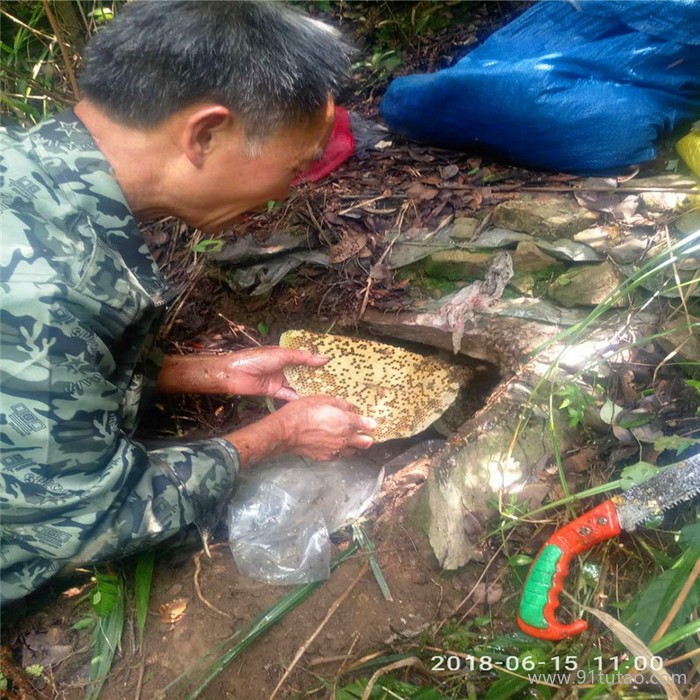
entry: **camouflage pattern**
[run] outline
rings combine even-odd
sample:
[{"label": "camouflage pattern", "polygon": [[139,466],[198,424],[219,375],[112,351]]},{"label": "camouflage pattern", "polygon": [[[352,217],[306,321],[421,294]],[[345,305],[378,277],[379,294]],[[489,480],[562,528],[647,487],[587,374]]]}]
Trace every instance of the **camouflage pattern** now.
[{"label": "camouflage pattern", "polygon": [[168,299],[167,287],[141,235],[107,161],[71,110],[28,131],[0,131],[0,208],[2,235],[0,250],[0,572],[0,599],[3,603],[24,596],[67,565],[96,563],[130,554],[176,534],[230,497],[239,466],[237,451],[226,440],[213,439],[148,450],[131,436],[153,389],[162,358],[154,345]]}]

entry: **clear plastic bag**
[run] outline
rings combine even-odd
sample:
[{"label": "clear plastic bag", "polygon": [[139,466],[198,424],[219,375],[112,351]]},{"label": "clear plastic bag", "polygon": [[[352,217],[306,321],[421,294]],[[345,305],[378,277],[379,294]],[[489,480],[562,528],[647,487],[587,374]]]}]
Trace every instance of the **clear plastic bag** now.
[{"label": "clear plastic bag", "polygon": [[315,462],[292,456],[287,456],[257,466],[241,476],[241,483],[228,509],[229,541],[234,558],[240,571],[251,577],[271,583],[288,585],[322,580],[330,576],[330,534],[355,520],[368,508],[383,479],[383,471],[361,458],[348,458],[330,462]]}]

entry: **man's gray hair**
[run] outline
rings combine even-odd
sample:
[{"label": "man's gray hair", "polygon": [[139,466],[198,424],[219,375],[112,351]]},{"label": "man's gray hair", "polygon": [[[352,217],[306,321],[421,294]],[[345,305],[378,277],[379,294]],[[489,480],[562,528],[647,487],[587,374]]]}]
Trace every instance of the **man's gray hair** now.
[{"label": "man's gray hair", "polygon": [[262,140],[278,129],[307,123],[326,104],[329,97],[338,95],[349,71],[353,50],[334,29],[279,2],[230,0],[135,0],[94,36],[88,48],[80,85],[84,96],[97,104],[116,120],[130,126],[146,128],[156,125],[187,106],[209,101],[225,105],[241,119],[248,140],[252,143]]}]

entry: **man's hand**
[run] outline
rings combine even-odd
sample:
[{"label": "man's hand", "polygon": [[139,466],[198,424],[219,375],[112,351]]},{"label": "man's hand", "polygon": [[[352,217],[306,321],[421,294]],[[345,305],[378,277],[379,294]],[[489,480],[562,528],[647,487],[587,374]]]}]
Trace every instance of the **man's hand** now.
[{"label": "man's hand", "polygon": [[287,383],[283,371],[284,367],[292,365],[304,365],[312,367],[319,367],[326,363],[329,359],[304,350],[295,350],[278,347],[263,347],[242,351],[232,354],[229,368],[230,376],[230,383],[226,393],[242,395],[250,395],[269,396],[287,401],[299,398],[297,394]]},{"label": "man's hand", "polygon": [[359,449],[365,449],[372,445],[373,441],[369,434],[376,428],[376,420],[360,416],[353,405],[341,399],[329,396],[314,396],[300,399],[281,408],[277,413],[283,423],[287,437],[287,445],[290,452],[316,460],[326,460],[354,454]]},{"label": "man's hand", "polygon": [[304,350],[294,350],[271,346],[250,349],[224,354],[199,354],[175,356],[167,356],[158,379],[157,390],[162,393],[222,393],[235,395],[268,396],[288,401],[299,398],[297,394],[286,382],[283,371],[284,367],[292,365],[322,366],[328,359]]},{"label": "man's hand", "polygon": [[298,399],[285,405],[278,411],[253,424],[225,436],[237,449],[244,467],[267,457],[284,452],[299,455],[320,461],[336,459],[341,456],[349,456],[372,445],[373,441],[370,434],[376,427],[374,419],[360,416],[348,402],[329,396],[312,396]]}]

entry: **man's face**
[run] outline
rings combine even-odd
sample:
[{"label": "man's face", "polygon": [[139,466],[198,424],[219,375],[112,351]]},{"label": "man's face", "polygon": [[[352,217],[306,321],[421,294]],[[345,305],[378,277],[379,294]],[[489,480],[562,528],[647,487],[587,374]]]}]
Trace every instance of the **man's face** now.
[{"label": "man's face", "polygon": [[292,181],[322,155],[333,128],[335,109],[334,102],[330,101],[308,125],[280,130],[262,141],[258,148],[259,155],[251,156],[244,136],[238,128],[234,133],[218,132],[212,136],[218,141],[210,156],[196,174],[196,182],[182,198],[182,209],[177,213],[184,221],[208,233],[219,232],[234,222],[241,214],[265,207],[270,200],[283,200],[288,194]]}]

